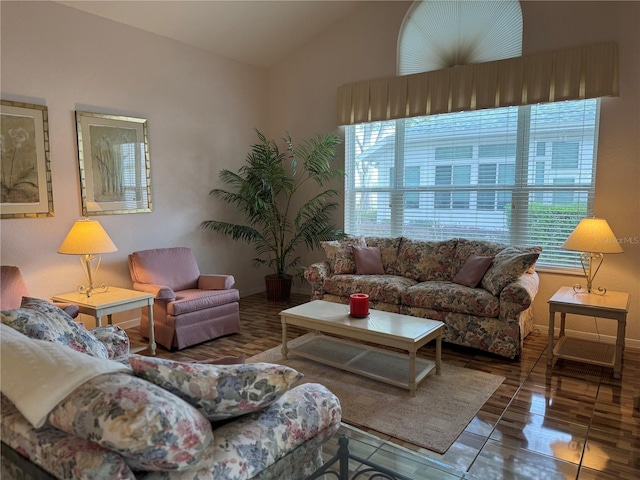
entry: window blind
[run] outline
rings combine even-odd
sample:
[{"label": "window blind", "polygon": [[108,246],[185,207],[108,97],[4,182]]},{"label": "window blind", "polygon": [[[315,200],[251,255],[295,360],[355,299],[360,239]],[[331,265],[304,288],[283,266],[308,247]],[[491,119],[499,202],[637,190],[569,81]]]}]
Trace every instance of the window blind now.
[{"label": "window blind", "polygon": [[442,240],[454,237],[483,239],[524,246],[540,245],[544,249],[539,261],[540,265],[571,268],[579,266],[578,254],[559,248],[581,219],[592,214],[600,99],[590,99],[515,107],[510,107],[363,123],[346,127],[345,134],[345,231],[359,235],[404,236],[429,240]]}]

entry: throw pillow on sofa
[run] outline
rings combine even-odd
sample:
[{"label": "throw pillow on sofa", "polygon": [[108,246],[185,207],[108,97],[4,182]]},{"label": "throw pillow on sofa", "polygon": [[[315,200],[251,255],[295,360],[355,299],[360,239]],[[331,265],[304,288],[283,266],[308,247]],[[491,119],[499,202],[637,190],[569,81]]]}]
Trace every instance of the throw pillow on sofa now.
[{"label": "throw pillow on sofa", "polygon": [[2,311],[2,322],[30,338],[63,344],[75,350],[103,359],[108,359],[108,351],[104,344],[100,341],[81,324],[72,319],[67,313],[51,303],[44,300],[28,297],[23,297],[21,307],[13,310]]},{"label": "throw pillow on sofa", "polygon": [[209,420],[216,421],[235,417],[259,410],[275,401],[304,376],[290,367],[267,363],[261,363],[230,365],[217,365],[181,362],[137,355],[130,355],[129,362],[135,374],[169,391],[194,406]]},{"label": "throw pillow on sofa", "polygon": [[211,424],[193,407],[165,390],[142,379],[126,373],[112,373],[96,377],[77,388],[61,402],[49,415],[48,420],[51,425],[67,433],[93,441],[123,456],[128,465],[135,470],[186,470],[202,466],[200,460],[213,441]]},{"label": "throw pillow on sofa", "polygon": [[355,261],[356,269],[355,273],[359,275],[385,274],[382,262],[381,253],[381,249],[378,247],[366,247],[352,246]]},{"label": "throw pillow on sofa", "polygon": [[476,288],[493,262],[494,258],[493,256],[482,256],[471,254],[463,266],[453,279],[452,282],[472,288]]},{"label": "throw pillow on sofa", "polygon": [[494,295],[498,296],[504,287],[513,282],[535,264],[540,254],[541,249],[538,247],[533,247],[529,249],[522,249],[515,247],[507,247],[496,255],[491,266],[481,280],[481,286],[490,292]]},{"label": "throw pillow on sofa", "polygon": [[342,240],[321,242],[321,246],[325,251],[331,269],[334,274],[354,274],[356,270],[355,259],[352,247],[356,246],[365,247],[366,243],[364,237],[349,237]]}]

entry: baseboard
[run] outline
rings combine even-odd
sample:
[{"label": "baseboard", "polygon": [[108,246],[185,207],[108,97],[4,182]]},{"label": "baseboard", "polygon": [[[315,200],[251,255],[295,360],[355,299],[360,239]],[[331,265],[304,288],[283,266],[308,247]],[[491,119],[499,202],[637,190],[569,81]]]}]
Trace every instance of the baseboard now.
[{"label": "baseboard", "polygon": [[140,324],[140,318],[136,318],[132,319],[117,323],[117,325],[124,329],[137,328]]},{"label": "baseboard", "polygon": [[256,294],[261,293],[266,291],[264,287],[257,287],[252,289],[244,290],[240,291],[240,298],[245,297]]},{"label": "baseboard", "polygon": [[[573,337],[591,341],[609,344],[616,344],[616,337],[609,335],[601,335],[580,331],[565,329],[566,334]],[[636,350],[640,350],[640,340],[625,338],[625,348],[628,348]],[[548,333],[548,325],[534,325],[534,328],[546,336]],[[559,334],[559,328],[555,328],[555,337],[557,338]]]},{"label": "baseboard", "polygon": [[[266,291],[264,287],[256,287],[256,288],[245,290],[240,291],[240,298],[245,297],[256,294],[265,293]],[[311,290],[302,286],[299,287],[293,286],[290,292],[297,294],[311,295]]]}]

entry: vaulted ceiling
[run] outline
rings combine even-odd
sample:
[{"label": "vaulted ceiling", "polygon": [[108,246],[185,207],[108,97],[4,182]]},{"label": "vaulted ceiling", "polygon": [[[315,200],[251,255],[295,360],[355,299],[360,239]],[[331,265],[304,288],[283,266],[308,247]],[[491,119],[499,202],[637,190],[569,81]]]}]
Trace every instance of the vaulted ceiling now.
[{"label": "vaulted ceiling", "polygon": [[363,6],[363,1],[293,0],[284,1],[264,0],[236,0],[222,1],[216,0],[132,1],[60,1],[59,3],[194,46],[249,64],[262,67],[271,67],[344,16]]}]

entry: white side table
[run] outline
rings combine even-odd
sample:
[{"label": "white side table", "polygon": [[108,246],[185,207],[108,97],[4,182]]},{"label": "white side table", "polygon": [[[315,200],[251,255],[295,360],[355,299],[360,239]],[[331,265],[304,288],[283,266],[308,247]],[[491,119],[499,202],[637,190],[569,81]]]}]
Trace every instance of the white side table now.
[{"label": "white side table", "polygon": [[[621,378],[622,361],[625,339],[626,320],[629,303],[629,293],[608,291],[603,295],[591,293],[576,293],[572,287],[561,287],[549,300],[549,309],[548,358],[547,364],[552,367],[558,358],[563,358],[601,366],[613,366],[613,377],[617,379]],[[615,345],[594,342],[587,340],[574,338],[565,335],[565,322],[567,313],[578,315],[610,319],[617,321],[617,335]],[[560,312],[560,329],[558,343],[554,346],[554,328],[556,312]]]},{"label": "white side table", "polygon": [[77,304],[81,313],[93,316],[96,320],[96,326],[102,326],[101,318],[106,315],[108,319],[108,324],[112,324],[112,314],[130,310],[137,308],[147,308],[149,323],[149,346],[151,355],[155,355],[156,351],[156,344],[154,334],[153,311],[154,295],[152,294],[116,287],[109,287],[106,292],[94,292],[89,298],[85,293],[73,292],[53,296],[52,300],[58,302]]}]

